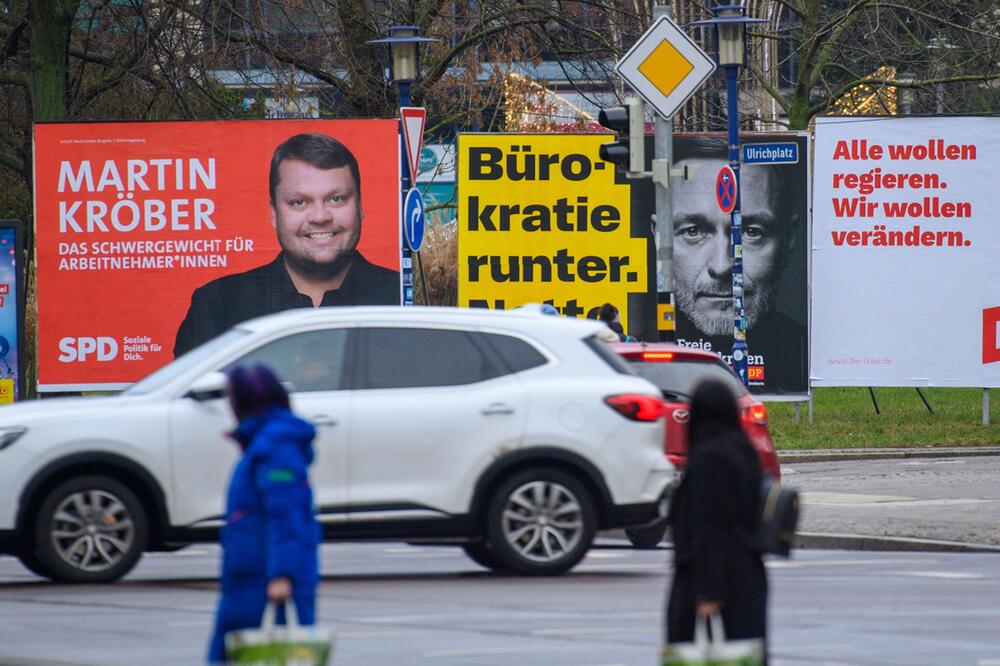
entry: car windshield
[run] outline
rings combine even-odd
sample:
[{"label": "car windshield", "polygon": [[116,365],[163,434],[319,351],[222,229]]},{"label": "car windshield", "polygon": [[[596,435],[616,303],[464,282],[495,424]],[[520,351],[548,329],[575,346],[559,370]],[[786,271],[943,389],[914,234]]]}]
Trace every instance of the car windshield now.
[{"label": "car windshield", "polygon": [[240,329],[232,329],[206,343],[191,350],[144,378],[124,391],[127,395],[145,394],[155,391],[168,383],[194,366],[199,364],[205,359],[214,355],[219,351],[229,346],[237,340],[249,335],[248,331]]},{"label": "car windshield", "polygon": [[683,361],[659,362],[645,362],[638,360],[630,360],[629,364],[635,372],[654,383],[662,392],[665,398],[689,400],[699,382],[705,379],[715,379],[723,382],[739,396],[746,395],[746,389],[735,375],[724,366],[711,362]]}]

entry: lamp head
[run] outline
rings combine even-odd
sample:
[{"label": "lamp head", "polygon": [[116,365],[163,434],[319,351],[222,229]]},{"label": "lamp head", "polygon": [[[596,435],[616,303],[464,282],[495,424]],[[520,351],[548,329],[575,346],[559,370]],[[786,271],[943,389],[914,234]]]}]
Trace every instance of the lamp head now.
[{"label": "lamp head", "polygon": [[390,79],[394,82],[417,80],[419,73],[418,48],[421,43],[441,41],[437,38],[419,37],[419,27],[413,26],[392,26],[387,29],[388,36],[382,39],[370,40],[367,44],[385,44],[389,47],[391,56]]},{"label": "lamp head", "polygon": [[745,64],[745,28],[747,24],[766,22],[765,19],[750,18],[745,16],[745,7],[741,5],[718,5],[713,8],[713,18],[694,22],[690,25],[716,26],[718,41],[718,63],[723,66],[730,65],[741,66]]}]

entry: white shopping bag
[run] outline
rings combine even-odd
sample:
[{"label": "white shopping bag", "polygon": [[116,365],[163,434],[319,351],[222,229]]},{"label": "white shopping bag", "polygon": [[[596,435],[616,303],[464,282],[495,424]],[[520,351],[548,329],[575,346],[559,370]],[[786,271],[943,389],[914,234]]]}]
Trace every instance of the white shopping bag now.
[{"label": "white shopping bag", "polygon": [[[707,618],[699,618],[695,621],[694,642],[668,644],[663,648],[660,666],[759,666],[763,664],[764,652],[764,639],[745,639],[726,641],[721,615],[716,613]],[[711,636],[709,636],[709,623],[711,627]]]},{"label": "white shopping bag", "polygon": [[333,649],[333,638],[331,632],[321,627],[299,625],[294,603],[290,600],[284,604],[287,624],[283,626],[275,624],[276,605],[270,602],[264,611],[260,628],[230,632],[225,635],[227,663],[243,666],[325,666]]}]

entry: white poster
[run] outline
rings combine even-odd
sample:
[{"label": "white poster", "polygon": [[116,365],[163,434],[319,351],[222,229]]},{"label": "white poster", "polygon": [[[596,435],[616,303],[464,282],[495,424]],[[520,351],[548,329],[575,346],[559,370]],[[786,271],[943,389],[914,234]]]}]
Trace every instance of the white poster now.
[{"label": "white poster", "polygon": [[1000,118],[947,117],[927,118],[864,118],[839,117],[816,120],[811,317],[811,385],[816,386],[919,386],[1000,387]]}]

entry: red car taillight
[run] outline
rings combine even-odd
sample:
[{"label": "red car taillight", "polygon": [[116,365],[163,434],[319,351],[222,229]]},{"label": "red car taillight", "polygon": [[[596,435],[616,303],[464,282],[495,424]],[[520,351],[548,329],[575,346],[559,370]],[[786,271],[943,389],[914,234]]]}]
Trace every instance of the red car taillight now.
[{"label": "red car taillight", "polygon": [[767,425],[768,420],[766,406],[762,403],[757,403],[744,410],[743,415],[743,421],[747,424]]},{"label": "red car taillight", "polygon": [[613,409],[624,417],[634,421],[649,422],[656,421],[664,416],[665,410],[662,400],[657,397],[640,394],[620,394],[606,397],[604,401]]}]

